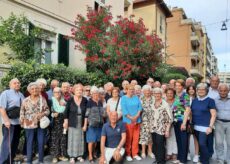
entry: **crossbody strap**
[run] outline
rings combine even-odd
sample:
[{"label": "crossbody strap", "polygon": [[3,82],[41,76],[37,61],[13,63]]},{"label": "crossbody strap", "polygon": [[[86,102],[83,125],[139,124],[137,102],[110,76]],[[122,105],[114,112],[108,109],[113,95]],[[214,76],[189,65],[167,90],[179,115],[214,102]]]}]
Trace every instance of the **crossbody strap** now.
[{"label": "crossbody strap", "polygon": [[117,111],[118,106],[119,104],[120,98],[120,96],[116,105],[115,111]]}]

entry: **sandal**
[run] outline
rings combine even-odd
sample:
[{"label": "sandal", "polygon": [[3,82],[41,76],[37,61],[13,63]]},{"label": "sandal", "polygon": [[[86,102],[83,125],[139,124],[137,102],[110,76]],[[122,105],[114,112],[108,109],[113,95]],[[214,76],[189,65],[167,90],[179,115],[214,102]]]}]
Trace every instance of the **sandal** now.
[{"label": "sandal", "polygon": [[77,160],[82,163],[83,161],[84,163],[84,159],[82,157],[78,157]]}]

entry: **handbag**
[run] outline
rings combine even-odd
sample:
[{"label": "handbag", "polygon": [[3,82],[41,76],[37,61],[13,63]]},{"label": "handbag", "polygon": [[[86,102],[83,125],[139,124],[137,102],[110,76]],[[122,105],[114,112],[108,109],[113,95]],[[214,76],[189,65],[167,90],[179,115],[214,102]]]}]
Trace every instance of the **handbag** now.
[{"label": "handbag", "polygon": [[187,133],[191,134],[194,134],[194,124],[192,123],[188,123],[187,132]]},{"label": "handbag", "polygon": [[[43,129],[47,128],[49,126],[50,122],[49,118],[47,116],[43,116],[40,120],[40,128]],[[42,98],[40,95],[40,112],[42,112]]]},{"label": "handbag", "polygon": [[6,110],[7,116],[11,119],[15,119],[19,118],[20,114],[21,99],[20,97],[20,106],[18,107],[19,106],[14,106],[9,108]]}]

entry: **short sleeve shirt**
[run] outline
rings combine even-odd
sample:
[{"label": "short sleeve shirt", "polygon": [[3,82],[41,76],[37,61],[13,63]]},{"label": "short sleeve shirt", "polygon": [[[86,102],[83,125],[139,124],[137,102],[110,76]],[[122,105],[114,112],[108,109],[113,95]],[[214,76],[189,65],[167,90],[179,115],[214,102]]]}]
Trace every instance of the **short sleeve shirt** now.
[{"label": "short sleeve shirt", "polygon": [[101,135],[104,136],[106,136],[106,141],[105,146],[109,148],[116,148],[119,144],[121,140],[122,136],[122,133],[126,133],[126,129],[124,123],[120,122],[117,123],[115,128],[112,128],[112,127],[108,121],[107,123],[103,125],[105,126],[103,126]]},{"label": "short sleeve shirt", "polygon": [[184,113],[186,109],[186,107],[190,107],[190,98],[188,94],[184,92],[181,95],[181,96],[176,95],[175,98],[175,100],[172,106],[174,119],[175,122],[179,121],[183,121],[184,117]]}]

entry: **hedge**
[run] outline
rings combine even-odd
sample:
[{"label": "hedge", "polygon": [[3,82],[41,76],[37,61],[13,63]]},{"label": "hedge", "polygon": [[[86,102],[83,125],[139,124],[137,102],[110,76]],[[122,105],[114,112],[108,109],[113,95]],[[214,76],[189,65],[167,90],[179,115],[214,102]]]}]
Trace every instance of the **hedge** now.
[{"label": "hedge", "polygon": [[166,74],[163,78],[162,76],[162,81],[163,83],[167,83],[172,79],[181,79],[186,80],[187,77],[181,74],[177,73],[169,73],[171,74]]},{"label": "hedge", "polygon": [[60,82],[64,82],[67,81],[72,84],[81,83],[85,85],[93,85],[102,86],[109,80],[101,74],[99,73],[88,73],[84,71],[78,70],[71,68],[67,67],[62,64],[53,65],[49,64],[44,64],[28,63],[18,62],[13,64],[7,75],[2,78],[1,82],[4,89],[8,88],[9,81],[14,78],[18,78],[20,80],[21,84],[22,91],[25,91],[27,86],[29,83],[34,81],[39,78],[45,78],[46,80],[49,85],[52,79],[56,79],[60,81]]}]

